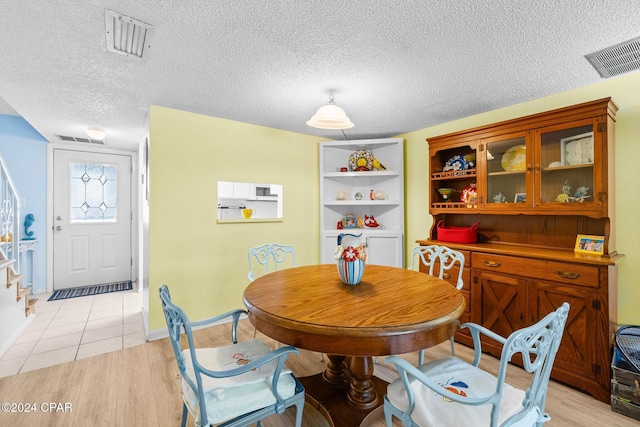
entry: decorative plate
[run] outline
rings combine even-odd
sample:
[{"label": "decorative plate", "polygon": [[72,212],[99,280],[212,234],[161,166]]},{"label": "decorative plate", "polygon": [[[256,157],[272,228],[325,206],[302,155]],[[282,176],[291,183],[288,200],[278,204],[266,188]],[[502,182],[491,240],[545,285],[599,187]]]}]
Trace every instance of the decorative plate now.
[{"label": "decorative plate", "polygon": [[470,183],[470,184],[466,186],[461,195],[461,201],[468,204],[475,204],[477,201],[477,188],[476,183]]},{"label": "decorative plate", "polygon": [[373,168],[373,160],[374,158],[372,152],[369,150],[359,150],[352,153],[349,158],[348,163],[350,171],[371,171]]},{"label": "decorative plate", "polygon": [[506,171],[524,171],[526,168],[526,147],[523,145],[518,145],[510,148],[505,152],[502,158],[501,162],[502,168]]},{"label": "decorative plate", "polygon": [[455,155],[446,162],[444,167],[443,172],[469,169],[470,165],[465,159],[463,155]]}]

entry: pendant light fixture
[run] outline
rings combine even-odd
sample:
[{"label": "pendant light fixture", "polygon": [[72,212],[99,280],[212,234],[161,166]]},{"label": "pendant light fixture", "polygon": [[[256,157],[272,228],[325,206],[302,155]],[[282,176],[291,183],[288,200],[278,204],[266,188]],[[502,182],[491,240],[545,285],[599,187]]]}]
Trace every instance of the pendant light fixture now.
[{"label": "pendant light fixture", "polygon": [[319,108],[316,112],[306,124],[311,127],[323,129],[348,129],[354,127],[354,123],[347,117],[345,112],[342,108],[335,104],[333,94],[329,93],[329,102],[325,105]]}]

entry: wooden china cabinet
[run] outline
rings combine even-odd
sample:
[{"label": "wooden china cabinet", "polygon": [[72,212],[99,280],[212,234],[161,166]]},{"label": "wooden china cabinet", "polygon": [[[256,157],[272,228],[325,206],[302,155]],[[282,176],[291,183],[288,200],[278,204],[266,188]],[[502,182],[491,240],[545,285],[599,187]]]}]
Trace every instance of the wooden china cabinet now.
[{"label": "wooden china cabinet", "polygon": [[[617,263],[625,257],[615,251],[613,175],[614,124],[617,107],[611,99],[607,98],[560,109],[428,139],[430,160],[430,213],[434,219],[429,238],[417,242],[422,245],[438,243],[463,252],[466,259],[463,293],[467,299],[467,311],[461,320],[481,324],[503,336],[537,321],[566,301],[571,305],[564,336],[555,361],[552,378],[586,391],[603,402],[610,402],[611,343],[617,327]],[[478,221],[477,243],[439,242],[437,225],[441,220],[447,226],[469,227]],[[577,235],[603,236],[603,255],[574,253]],[[483,342],[483,350],[499,356],[500,347],[488,340]],[[469,334],[458,332],[455,340],[472,346]],[[445,199],[440,193],[449,193]]]}]

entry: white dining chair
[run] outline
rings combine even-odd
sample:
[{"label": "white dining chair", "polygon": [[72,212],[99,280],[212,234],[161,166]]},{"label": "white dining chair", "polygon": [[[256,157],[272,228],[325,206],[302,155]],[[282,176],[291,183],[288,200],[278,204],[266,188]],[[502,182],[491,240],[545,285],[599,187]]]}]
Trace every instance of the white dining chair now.
[{"label": "white dining chair", "polygon": [[[465,260],[464,254],[458,251],[449,248],[445,246],[435,245],[427,245],[425,246],[418,246],[413,249],[410,269],[418,269],[420,263],[429,267],[429,274],[434,276],[434,270],[440,279],[446,279],[450,277],[447,271],[451,271],[456,264],[459,266],[458,276],[455,287],[461,290],[464,284],[462,277]],[[416,266],[415,261],[418,256],[419,262]],[[436,265],[438,268],[436,272]]]},{"label": "white dining chair", "polygon": [[[265,274],[272,271],[276,271],[284,266],[289,267],[295,267],[295,252],[293,246],[273,243],[262,244],[262,245],[250,248],[248,252],[248,265],[249,263],[248,279],[251,281],[255,280],[257,274],[261,273]],[[258,266],[261,266],[261,272],[257,271]]]},{"label": "white dining chair", "polygon": [[[435,275],[441,279],[445,280],[450,278],[450,273],[454,268],[458,264],[458,276],[456,282],[456,287],[459,291],[464,285],[463,278],[463,271],[465,263],[465,258],[463,253],[441,245],[426,245],[424,246],[417,246],[413,249],[411,260],[410,269],[418,269],[421,263],[429,267],[429,275]],[[424,363],[424,350],[419,350],[418,364]],[[452,355],[455,355],[455,350],[454,337],[450,337]],[[415,263],[417,257],[419,263]]]}]

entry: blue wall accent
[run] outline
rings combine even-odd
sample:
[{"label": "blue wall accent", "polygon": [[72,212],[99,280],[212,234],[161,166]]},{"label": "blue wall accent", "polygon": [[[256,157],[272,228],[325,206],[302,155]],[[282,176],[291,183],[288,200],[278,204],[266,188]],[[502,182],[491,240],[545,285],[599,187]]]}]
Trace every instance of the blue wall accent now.
[{"label": "blue wall accent", "polygon": [[[0,152],[5,162],[22,202],[19,221],[21,233],[21,238],[24,237],[24,219],[27,214],[31,213],[35,216],[35,221],[29,230],[34,232],[33,237],[38,240],[37,259],[36,284],[34,292],[46,292],[46,210],[47,196],[46,192],[47,174],[47,140],[41,135],[22,117],[5,115],[0,114]],[[30,277],[27,282],[32,282]]]}]

